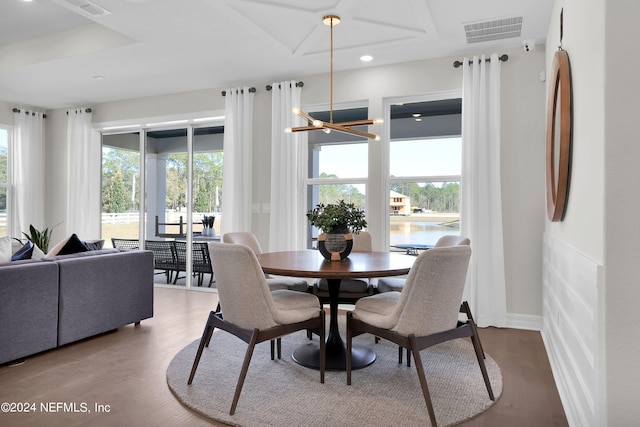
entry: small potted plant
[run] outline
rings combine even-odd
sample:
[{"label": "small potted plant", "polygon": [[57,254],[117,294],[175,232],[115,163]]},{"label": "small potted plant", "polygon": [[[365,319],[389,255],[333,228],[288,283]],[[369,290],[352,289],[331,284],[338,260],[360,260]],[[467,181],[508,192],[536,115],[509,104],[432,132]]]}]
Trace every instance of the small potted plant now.
[{"label": "small potted plant", "polygon": [[347,203],[342,199],[338,203],[332,204],[319,204],[313,209],[307,212],[306,216],[312,225],[320,229],[324,233],[318,236],[318,248],[325,258],[332,260],[341,260],[347,258],[351,250],[353,243],[353,238],[351,233],[357,234],[364,229],[367,225],[365,218],[365,212],[351,203]]},{"label": "small potted plant", "polygon": [[[29,230],[29,234],[22,232],[23,236],[25,237],[46,254],[48,251],[51,236],[54,230],[60,223],[50,228],[45,228],[44,230],[40,230],[36,229],[33,225],[30,225]],[[13,238],[21,243],[23,242],[19,239]]]},{"label": "small potted plant", "polygon": [[215,236],[215,231],[213,227],[215,222],[215,216],[203,216],[202,222],[203,226],[202,236],[208,236],[212,237]]}]

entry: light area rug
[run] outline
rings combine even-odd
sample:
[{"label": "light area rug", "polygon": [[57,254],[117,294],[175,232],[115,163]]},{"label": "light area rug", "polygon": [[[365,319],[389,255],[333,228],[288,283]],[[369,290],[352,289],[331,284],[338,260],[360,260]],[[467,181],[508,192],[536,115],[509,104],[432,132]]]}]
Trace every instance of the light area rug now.
[{"label": "light area rug", "polygon": [[[236,384],[247,346],[243,341],[224,331],[216,330],[209,346],[204,351],[192,385],[187,383],[199,340],[194,341],[179,352],[170,363],[167,372],[167,382],[174,395],[182,404],[206,417],[234,426],[391,426],[429,426],[430,422],[414,364],[410,367],[398,364],[398,351],[396,346],[383,340],[374,344],[374,337],[367,334],[354,337],[354,344],[367,345],[375,351],[377,358],[372,365],[352,372],[352,385],[346,386],[346,372],[327,371],[324,385],[319,382],[319,371],[303,367],[291,359],[293,349],[309,343],[304,330],[282,338],[282,359],[270,360],[270,343],[264,342],[256,346],[235,414],[230,417],[229,412]],[[494,403],[489,398],[470,339],[458,339],[423,350],[421,354],[438,424],[442,426],[455,425],[488,409]],[[487,353],[485,361],[496,400],[502,395],[502,378],[500,368]],[[318,337],[314,335],[314,342],[318,343]]]}]

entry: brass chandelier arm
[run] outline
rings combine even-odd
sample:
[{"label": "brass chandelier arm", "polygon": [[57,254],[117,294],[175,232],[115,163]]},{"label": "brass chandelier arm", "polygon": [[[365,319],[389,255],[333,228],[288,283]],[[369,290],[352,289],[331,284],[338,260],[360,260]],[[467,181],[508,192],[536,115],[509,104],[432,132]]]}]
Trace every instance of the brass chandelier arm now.
[{"label": "brass chandelier arm", "polygon": [[341,126],[337,124],[323,123],[323,128],[329,129],[345,133],[364,137],[376,140],[380,140],[378,136],[374,134],[358,130],[347,127]]},{"label": "brass chandelier arm", "polygon": [[351,128],[354,126],[366,126],[379,124],[383,123],[382,119],[375,119],[359,120],[337,123],[333,123],[333,30],[333,26],[340,23],[340,17],[335,15],[327,15],[323,17],[322,22],[330,27],[330,98],[329,119],[329,123],[315,119],[297,107],[293,109],[293,113],[302,117],[307,121],[309,125],[290,128],[285,129],[285,132],[298,132],[316,130],[322,130],[328,133],[332,130],[363,137],[379,141],[380,137],[375,134],[354,129]]},{"label": "brass chandelier arm", "polygon": [[321,127],[309,126],[302,126],[300,127],[295,127],[287,129],[284,131],[294,132],[298,132],[315,130],[319,130],[323,129]]},{"label": "brass chandelier arm", "polygon": [[302,117],[310,123],[312,123],[316,120],[314,119],[303,111],[301,110],[297,110],[297,114]]}]

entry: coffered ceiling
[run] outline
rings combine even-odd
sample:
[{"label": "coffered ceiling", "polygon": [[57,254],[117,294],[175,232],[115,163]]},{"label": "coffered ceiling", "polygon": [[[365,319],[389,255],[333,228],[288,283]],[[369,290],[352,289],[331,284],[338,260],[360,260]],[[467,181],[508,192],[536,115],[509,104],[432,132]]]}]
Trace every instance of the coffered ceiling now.
[{"label": "coffered ceiling", "polygon": [[[0,100],[31,107],[58,108],[210,88],[219,88],[295,79],[303,80],[306,75],[325,73],[329,71],[329,29],[320,22],[324,15],[337,14],[343,22],[334,28],[334,71],[454,55],[489,54],[503,48],[521,47],[524,40],[533,40],[543,48],[554,0],[164,0],[1,0],[0,5]],[[374,57],[373,61],[364,64],[359,58],[366,53]]]}]

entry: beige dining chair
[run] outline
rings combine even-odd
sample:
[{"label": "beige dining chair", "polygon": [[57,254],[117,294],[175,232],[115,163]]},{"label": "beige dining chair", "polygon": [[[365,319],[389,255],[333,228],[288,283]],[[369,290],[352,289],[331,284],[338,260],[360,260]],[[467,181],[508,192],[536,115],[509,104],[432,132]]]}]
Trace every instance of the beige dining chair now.
[{"label": "beige dining chair", "polygon": [[351,384],[353,336],[365,333],[369,333],[392,342],[403,348],[410,350],[414,359],[419,381],[432,425],[437,426],[435,414],[420,353],[420,351],[437,344],[459,338],[470,337],[485,385],[491,400],[495,400],[486,368],[476,329],[468,323],[458,324],[458,315],[468,267],[471,249],[468,245],[432,248],[418,256],[410,271],[403,292],[387,292],[358,300],[353,311],[347,312],[346,353],[347,385]]},{"label": "beige dining chair", "polygon": [[[378,293],[393,292],[402,292],[406,282],[406,278],[380,278],[378,280],[376,289]],[[463,245],[470,246],[470,239],[464,236],[454,235],[445,235],[440,237],[434,246],[434,248],[440,247],[457,246]],[[477,330],[477,326],[473,318],[470,307],[467,301],[462,301],[459,312],[464,314],[467,318],[466,322],[470,323],[473,328]],[[406,356],[407,367],[411,365],[411,356],[409,351],[407,349]],[[402,364],[402,352],[399,348],[399,360]],[[482,348],[482,344],[480,344],[481,350]]]},{"label": "beige dining chair", "polygon": [[[308,281],[302,278],[275,278],[267,274],[264,274],[270,290],[286,289],[303,292],[310,292],[310,287]],[[223,234],[223,243],[242,244],[248,246],[257,255],[262,253],[261,247],[255,235],[250,232],[231,232]]]},{"label": "beige dining chair", "polygon": [[229,415],[234,415],[256,343],[271,340],[271,359],[274,360],[274,349],[273,340],[277,341],[277,358],[281,359],[281,337],[300,330],[314,329],[319,331],[320,339],[320,382],[324,384],[325,368],[325,313],[315,295],[288,290],[270,290],[256,256],[252,249],[245,245],[211,242],[209,248],[215,272],[221,311],[211,311],[203,332],[188,381],[191,386],[205,347],[209,347],[215,328],[228,332],[245,341],[248,345],[237,383]]}]

